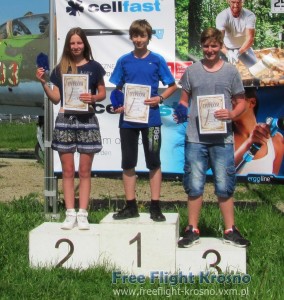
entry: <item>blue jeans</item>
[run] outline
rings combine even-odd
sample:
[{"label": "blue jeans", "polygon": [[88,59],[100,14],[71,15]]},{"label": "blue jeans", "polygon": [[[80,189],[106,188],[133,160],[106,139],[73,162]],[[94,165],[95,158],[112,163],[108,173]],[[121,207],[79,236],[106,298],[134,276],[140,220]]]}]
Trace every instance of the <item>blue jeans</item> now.
[{"label": "blue jeans", "polygon": [[215,190],[215,195],[222,198],[228,198],[232,196],[235,190],[236,178],[236,174],[234,162],[234,148],[233,144],[216,144],[216,145],[185,142],[185,160],[183,184],[186,193],[192,197],[198,197],[203,194],[206,181],[206,172],[209,166],[212,168]]}]

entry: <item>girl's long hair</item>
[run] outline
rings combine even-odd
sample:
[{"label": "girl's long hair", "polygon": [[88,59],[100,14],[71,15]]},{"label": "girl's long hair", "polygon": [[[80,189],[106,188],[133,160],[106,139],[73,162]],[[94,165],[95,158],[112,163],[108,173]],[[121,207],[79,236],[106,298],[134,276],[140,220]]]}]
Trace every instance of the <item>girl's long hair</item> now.
[{"label": "girl's long hair", "polygon": [[70,41],[72,36],[76,34],[77,35],[81,38],[84,44],[84,50],[83,55],[86,60],[93,60],[93,57],[91,48],[86,35],[84,31],[79,27],[76,27],[69,30],[66,36],[65,42],[62,55],[60,60],[58,64],[60,71],[61,74],[71,73],[72,74],[76,74],[77,72],[77,68],[72,55],[70,47]]}]

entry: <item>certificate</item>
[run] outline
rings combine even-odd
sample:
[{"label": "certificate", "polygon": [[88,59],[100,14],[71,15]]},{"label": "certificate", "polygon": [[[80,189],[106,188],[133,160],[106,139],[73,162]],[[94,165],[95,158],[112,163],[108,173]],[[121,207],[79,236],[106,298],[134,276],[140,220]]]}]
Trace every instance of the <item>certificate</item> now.
[{"label": "certificate", "polygon": [[226,122],[218,120],[214,117],[214,111],[225,108],[224,94],[220,94],[218,95],[211,95],[197,96],[199,126],[200,134],[208,134],[223,133],[227,133],[227,126]]},{"label": "certificate", "polygon": [[88,80],[89,78],[87,74],[63,74],[63,108],[66,110],[84,111],[88,111],[88,104],[83,102],[79,99],[80,94],[84,93],[88,93]]},{"label": "certificate", "polygon": [[149,105],[145,105],[144,102],[145,100],[150,98],[151,94],[151,86],[146,85],[126,84],[125,86],[124,113],[124,119],[125,121],[141,123],[148,123],[149,115]]}]

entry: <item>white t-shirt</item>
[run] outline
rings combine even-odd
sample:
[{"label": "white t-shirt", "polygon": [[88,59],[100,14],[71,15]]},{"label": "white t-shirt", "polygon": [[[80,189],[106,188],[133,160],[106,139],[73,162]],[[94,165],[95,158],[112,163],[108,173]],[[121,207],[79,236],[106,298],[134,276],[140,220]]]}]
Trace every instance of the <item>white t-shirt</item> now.
[{"label": "white t-shirt", "polygon": [[234,18],[229,7],[218,14],[216,18],[216,28],[222,31],[225,30],[224,41],[225,46],[230,49],[240,48],[245,41],[246,37],[246,29],[255,29],[256,18],[255,14],[247,9],[243,8],[242,9],[239,17]]},{"label": "white t-shirt", "polygon": [[242,168],[238,171],[238,174],[272,174],[273,172],[273,163],[275,159],[275,152],[273,142],[271,138],[270,138],[267,143],[267,154],[263,157],[259,159],[254,159],[251,161],[244,164]]}]

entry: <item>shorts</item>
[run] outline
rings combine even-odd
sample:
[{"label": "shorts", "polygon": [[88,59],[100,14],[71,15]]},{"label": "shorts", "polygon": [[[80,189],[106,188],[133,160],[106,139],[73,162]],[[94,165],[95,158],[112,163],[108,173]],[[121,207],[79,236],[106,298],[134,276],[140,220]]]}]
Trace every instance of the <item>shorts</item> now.
[{"label": "shorts", "polygon": [[214,145],[195,143],[186,142],[185,147],[185,160],[183,184],[186,193],[192,197],[200,197],[203,193],[206,180],[206,174],[209,164],[211,165],[213,175],[215,191],[215,195],[222,198],[228,198],[232,196],[234,192],[236,183],[236,173],[234,161],[234,148],[233,144],[218,144]]},{"label": "shorts", "polygon": [[55,127],[53,132],[52,149],[59,152],[68,153],[80,152],[78,153],[97,153],[101,151],[102,145],[99,124],[96,116],[94,113],[78,114],[73,114],[59,113],[56,119],[55,123]]},{"label": "shorts", "polygon": [[161,142],[161,126],[156,127],[142,128],[120,128],[121,147],[122,155],[122,169],[131,169],[136,167],[138,159],[138,150],[139,136],[140,132],[141,132],[146,164],[146,167],[150,170],[155,170],[161,166],[160,156]]}]

